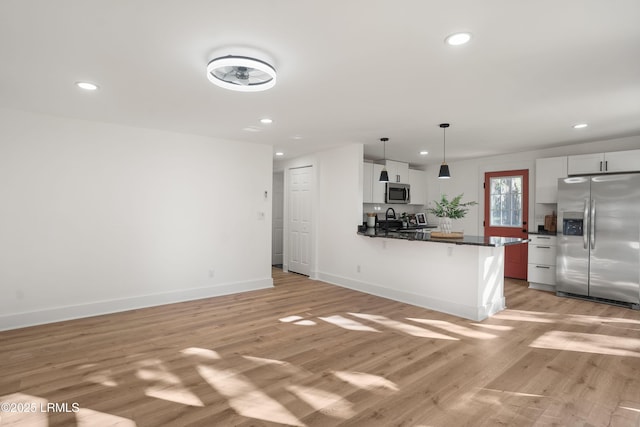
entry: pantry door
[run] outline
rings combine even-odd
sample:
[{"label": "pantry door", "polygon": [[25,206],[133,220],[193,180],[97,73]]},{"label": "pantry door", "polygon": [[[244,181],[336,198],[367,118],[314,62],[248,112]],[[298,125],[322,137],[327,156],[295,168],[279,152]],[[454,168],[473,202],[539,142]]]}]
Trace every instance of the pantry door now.
[{"label": "pantry door", "polygon": [[[528,169],[492,172],[485,173],[484,186],[485,190],[484,203],[485,208],[484,217],[484,236],[518,237],[524,239],[528,238],[527,220],[528,216]],[[528,244],[505,246],[505,277],[527,280]]]},{"label": "pantry door", "polygon": [[313,168],[309,166],[289,170],[288,233],[288,271],[310,276],[311,264],[312,220],[312,188]]}]

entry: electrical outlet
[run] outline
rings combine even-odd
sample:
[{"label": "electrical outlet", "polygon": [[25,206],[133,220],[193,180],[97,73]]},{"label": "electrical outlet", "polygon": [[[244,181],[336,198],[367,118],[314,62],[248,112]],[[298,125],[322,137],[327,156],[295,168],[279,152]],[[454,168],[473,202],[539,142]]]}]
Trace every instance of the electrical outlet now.
[{"label": "electrical outlet", "polygon": [[215,277],[215,269],[210,269],[209,272],[209,278],[212,279]]},{"label": "electrical outlet", "polygon": [[361,266],[359,265],[356,266],[357,273],[360,273],[361,271]]}]

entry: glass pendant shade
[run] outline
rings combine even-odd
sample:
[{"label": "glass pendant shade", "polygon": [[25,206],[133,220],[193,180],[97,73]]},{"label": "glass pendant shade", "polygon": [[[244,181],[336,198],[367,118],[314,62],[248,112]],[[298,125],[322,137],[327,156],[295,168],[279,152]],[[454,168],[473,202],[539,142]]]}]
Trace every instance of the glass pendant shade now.
[{"label": "glass pendant shade", "polygon": [[448,179],[450,178],[450,174],[449,167],[446,163],[443,163],[440,168],[438,179]]}]

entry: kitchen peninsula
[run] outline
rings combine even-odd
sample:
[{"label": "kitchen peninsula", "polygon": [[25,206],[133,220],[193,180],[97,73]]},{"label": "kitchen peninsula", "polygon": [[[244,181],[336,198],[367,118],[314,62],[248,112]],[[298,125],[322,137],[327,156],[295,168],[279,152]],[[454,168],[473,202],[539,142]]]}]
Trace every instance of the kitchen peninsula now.
[{"label": "kitchen peninsula", "polygon": [[[380,268],[379,280],[383,280],[386,284],[368,286],[367,292],[392,299],[478,321],[485,319],[505,308],[504,287],[504,246],[527,243],[527,239],[467,235],[458,239],[432,238],[429,232],[402,229],[392,230],[358,227],[358,235],[369,238],[364,242],[369,252],[381,255],[375,268]],[[387,282],[392,283],[392,288],[388,287]],[[393,271],[392,276],[385,271]]]}]

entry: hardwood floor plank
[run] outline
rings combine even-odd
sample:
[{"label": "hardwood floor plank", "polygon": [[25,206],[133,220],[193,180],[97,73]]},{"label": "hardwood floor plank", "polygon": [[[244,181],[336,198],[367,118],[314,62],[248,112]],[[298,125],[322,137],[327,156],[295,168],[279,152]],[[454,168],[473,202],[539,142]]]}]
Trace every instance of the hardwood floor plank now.
[{"label": "hardwood floor plank", "polygon": [[82,413],[0,414],[0,426],[24,424],[43,416],[50,426],[74,426],[81,417],[96,426],[130,422],[140,426],[434,426],[545,426],[549,425],[640,426],[640,312],[591,302],[557,297],[552,293],[528,289],[526,282],[505,279],[506,310],[480,323],[314,281],[300,275],[273,270],[275,288],[8,331],[0,332],[0,401],[78,403]]}]

